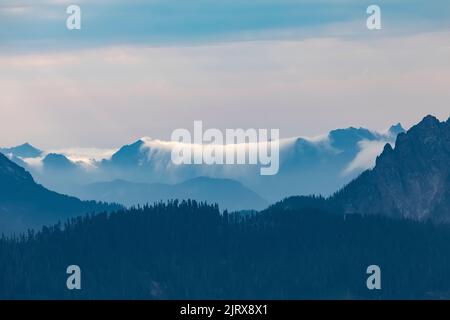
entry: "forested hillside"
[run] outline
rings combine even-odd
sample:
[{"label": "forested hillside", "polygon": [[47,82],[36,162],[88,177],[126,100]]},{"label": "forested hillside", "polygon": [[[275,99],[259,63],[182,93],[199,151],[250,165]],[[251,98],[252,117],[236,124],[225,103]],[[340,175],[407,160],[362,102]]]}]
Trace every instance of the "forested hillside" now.
[{"label": "forested hillside", "polygon": [[[220,214],[217,207],[190,202],[161,204],[109,214],[101,214],[72,219],[64,226],[59,225],[15,239],[1,239],[0,247],[0,298],[105,298],[172,299],[225,298],[246,299],[269,298],[273,299],[348,298],[423,298],[450,297],[450,226],[406,220],[393,220],[387,217],[332,214],[313,209],[292,209],[274,206],[258,214],[242,218],[238,215]],[[66,267],[73,264],[79,265],[82,271],[82,290],[69,291],[66,287]],[[380,265],[382,274],[382,290],[369,291],[366,286],[366,267],[373,264]]]}]

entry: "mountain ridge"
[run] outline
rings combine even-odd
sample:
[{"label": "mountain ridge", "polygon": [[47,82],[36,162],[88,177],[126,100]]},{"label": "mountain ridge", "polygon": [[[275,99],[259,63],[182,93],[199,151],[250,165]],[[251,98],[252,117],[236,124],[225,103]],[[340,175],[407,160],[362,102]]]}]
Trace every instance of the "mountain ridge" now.
[{"label": "mountain ridge", "polygon": [[22,232],[32,228],[39,228],[44,225],[54,223],[75,216],[96,212],[114,210],[120,208],[120,206],[94,202],[95,201],[82,201],[76,198],[61,194],[51,191],[36,183],[30,173],[10,160],[2,154],[0,154],[0,232],[7,233]]},{"label": "mountain ridge", "polygon": [[366,171],[334,195],[333,200],[341,205],[345,213],[382,214],[394,217],[410,218],[419,220],[430,219],[449,222],[450,218],[450,120],[442,122],[429,114],[420,122],[411,128],[405,133],[400,133],[397,137],[395,148],[387,144],[382,152],[377,158],[375,168]]},{"label": "mountain ridge", "polygon": [[215,165],[177,166],[172,164],[170,145],[163,141],[143,138],[120,148],[108,158],[87,163],[73,160],[63,155],[47,155],[41,158],[31,159],[23,159],[16,157],[13,160],[30,171],[38,182],[54,190],[72,194],[77,192],[81,186],[101,181],[112,181],[118,179],[139,183],[153,183],[176,184],[201,176],[220,179],[231,179],[241,183],[271,203],[293,195],[322,194],[326,197],[349,182],[365,169],[373,165],[376,154],[381,153],[383,143],[394,143],[396,135],[404,130],[399,123],[390,127],[387,131],[379,132],[359,127],[332,130],[328,134],[318,138],[298,137],[280,140],[280,170],[276,176],[260,176],[258,166],[252,165],[233,166]]},{"label": "mountain ridge", "polygon": [[221,210],[227,210],[231,211],[242,210],[261,210],[268,206],[268,202],[262,198],[256,193],[239,182],[229,179],[215,179],[207,177],[197,177],[178,184],[146,183],[137,183],[119,179],[111,181],[94,183],[81,188],[76,195],[83,199],[93,199],[108,202],[117,202],[127,206],[140,205],[176,199],[181,200],[195,200],[200,202],[217,203]]}]

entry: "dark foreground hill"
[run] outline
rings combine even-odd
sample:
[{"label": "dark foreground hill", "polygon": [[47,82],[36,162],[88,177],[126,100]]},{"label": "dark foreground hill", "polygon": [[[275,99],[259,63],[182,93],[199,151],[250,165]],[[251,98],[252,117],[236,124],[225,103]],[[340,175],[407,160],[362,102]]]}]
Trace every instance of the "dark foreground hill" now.
[{"label": "dark foreground hill", "polygon": [[59,220],[66,220],[67,218],[92,212],[98,212],[106,210],[118,209],[120,206],[99,203],[92,201],[81,201],[76,198],[63,195],[48,190],[35,182],[30,174],[24,169],[16,164],[0,153],[0,233],[24,232],[29,228],[40,228],[44,225],[56,223]]},{"label": "dark foreground hill", "polygon": [[[387,218],[379,216],[335,215],[312,209],[292,210],[273,207],[255,216],[220,215],[217,207],[188,202],[180,203],[175,202],[121,212],[74,219],[67,223],[63,231],[60,227],[46,228],[41,232],[16,240],[0,240],[0,298],[46,298],[79,299],[93,298],[136,299],[350,299],[360,298],[369,299],[450,298],[450,226]],[[82,291],[70,291],[66,289],[66,267],[74,264],[81,267]],[[381,290],[367,290],[367,266],[375,264],[381,267]]]}]

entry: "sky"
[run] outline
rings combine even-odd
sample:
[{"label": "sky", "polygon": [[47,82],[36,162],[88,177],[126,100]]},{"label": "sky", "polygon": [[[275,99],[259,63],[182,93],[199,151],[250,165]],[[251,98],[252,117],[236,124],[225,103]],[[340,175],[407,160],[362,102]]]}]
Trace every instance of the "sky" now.
[{"label": "sky", "polygon": [[[352,126],[382,130],[400,121],[407,128],[427,114],[433,114],[444,121],[450,116],[450,1],[392,0],[387,1],[341,0],[134,0],[127,1],[107,0],[74,1],[56,0],[0,0],[0,146],[11,146],[28,142],[45,149],[78,147],[114,148],[145,136],[168,140],[173,130],[180,128],[192,129],[194,120],[202,120],[207,128],[278,128],[282,137],[316,136],[337,128]],[[67,30],[66,25],[66,8],[73,3],[79,5],[82,11],[82,30]],[[366,28],[367,8],[372,3],[381,7],[382,29],[370,31]]]}]

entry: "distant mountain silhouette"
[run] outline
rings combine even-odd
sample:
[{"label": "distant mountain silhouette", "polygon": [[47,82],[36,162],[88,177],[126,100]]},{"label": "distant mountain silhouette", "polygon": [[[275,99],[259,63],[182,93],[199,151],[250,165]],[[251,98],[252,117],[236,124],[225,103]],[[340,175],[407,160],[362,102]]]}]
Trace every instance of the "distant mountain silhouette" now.
[{"label": "distant mountain silhouette", "polygon": [[26,143],[19,146],[8,148],[0,148],[0,152],[6,155],[6,154],[10,154],[16,157],[27,158],[33,158],[41,156],[43,152],[40,150],[34,147],[28,143]]},{"label": "distant mountain silhouette", "polygon": [[50,170],[75,170],[77,167],[75,163],[71,161],[66,157],[64,155],[52,153],[48,153],[43,160],[43,165],[45,169]]},{"label": "distant mountain silhouette", "polygon": [[[312,140],[298,137],[293,144],[283,149],[280,154],[280,172],[274,176],[257,176],[253,183],[247,181],[246,185],[273,202],[277,201],[287,196],[318,194],[326,196],[330,195],[356,177],[363,171],[373,165],[365,162],[351,170],[349,170],[359,154],[364,153],[367,148],[374,148],[376,152],[381,153],[383,145],[387,143],[394,143],[398,132],[402,132],[402,126],[398,124],[385,133],[379,133],[363,128],[351,128],[333,130],[324,138]],[[272,193],[272,197],[267,196]]]},{"label": "distant mountain silhouette", "polygon": [[400,123],[396,123],[398,124],[391,126],[389,130],[388,131],[391,135],[396,136],[401,133],[404,133],[405,131],[405,130]]},{"label": "distant mountain silhouette", "polygon": [[355,152],[359,151],[358,150],[357,145],[359,141],[364,140],[375,140],[378,136],[366,128],[357,128],[351,127],[346,129],[338,129],[330,131],[329,137],[332,143],[333,147],[342,150],[347,150]]},{"label": "distant mountain silhouette", "polygon": [[60,220],[62,221],[70,217],[95,212],[120,208],[116,205],[109,205],[97,203],[93,201],[83,202],[76,198],[63,195],[48,190],[35,182],[32,177],[27,171],[10,160],[2,154],[0,154],[0,233],[22,232],[29,228],[38,228],[45,224],[53,224]]},{"label": "distant mountain silhouette", "polygon": [[267,207],[268,203],[258,195],[238,182],[228,179],[215,179],[204,177],[198,177],[176,185],[160,184],[134,183],[122,180],[116,180],[109,182],[94,183],[86,186],[76,195],[83,199],[91,199],[108,202],[117,202],[127,206],[165,201],[174,199],[183,200],[189,199],[206,202],[212,204],[217,203],[222,210],[248,210],[252,209],[259,210]]},{"label": "distant mountain silhouette", "polygon": [[[366,169],[374,166],[376,155],[381,153],[386,143],[394,144],[397,134],[405,131],[398,123],[385,132],[377,132],[362,128],[351,128],[333,130],[326,135],[314,139],[301,137],[282,140],[280,148],[280,170],[276,176],[260,176],[259,166],[251,165],[174,165],[171,161],[171,145],[165,142],[148,138],[143,138],[122,147],[108,159],[94,161],[87,166],[81,162],[72,161],[63,155],[49,154],[43,159],[37,158],[32,162],[10,152],[11,159],[31,172],[36,181],[56,191],[71,194],[78,192],[80,186],[102,181],[122,180],[137,183],[153,184],[157,183],[174,185],[199,177],[207,177],[219,179],[230,179],[238,181],[270,202],[278,201],[288,196],[295,195],[321,194],[326,196],[331,194],[348,183]],[[368,152],[370,156],[360,157]],[[130,199],[123,199],[127,204]]]},{"label": "distant mountain silhouette", "polygon": [[134,166],[140,163],[143,157],[142,148],[144,144],[143,140],[138,140],[132,144],[121,147],[117,152],[113,154],[110,160],[102,162],[105,164],[112,164],[117,166],[121,165],[126,166]]},{"label": "distant mountain silhouette", "polygon": [[382,153],[377,159],[375,169],[366,171],[336,194],[332,200],[340,205],[345,213],[380,214],[396,217],[410,218],[419,220],[428,219],[450,222],[450,121],[442,122],[432,116],[427,116],[418,124],[414,126],[406,133],[399,133],[394,150],[388,143]]}]

